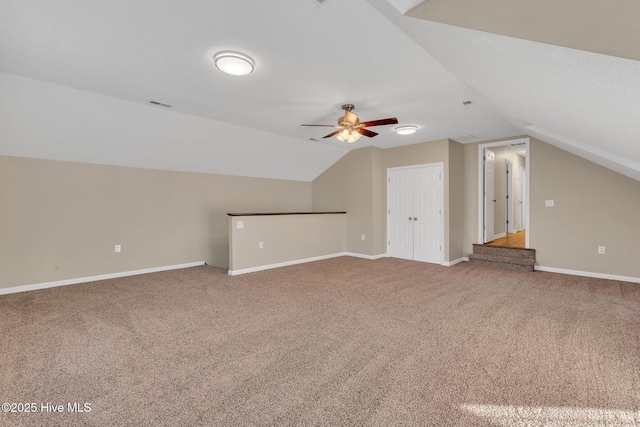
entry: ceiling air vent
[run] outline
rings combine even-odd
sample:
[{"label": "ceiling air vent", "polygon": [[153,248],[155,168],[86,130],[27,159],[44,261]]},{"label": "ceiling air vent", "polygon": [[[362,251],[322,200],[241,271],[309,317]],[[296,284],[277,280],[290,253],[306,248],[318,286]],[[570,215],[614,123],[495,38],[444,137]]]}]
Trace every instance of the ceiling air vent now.
[{"label": "ceiling air vent", "polygon": [[319,7],[321,5],[325,3],[326,3],[327,0],[311,0],[315,5]]},{"label": "ceiling air vent", "polygon": [[149,101],[150,104],[167,108],[172,108],[172,106],[170,105],[155,101],[151,100],[153,101]]}]

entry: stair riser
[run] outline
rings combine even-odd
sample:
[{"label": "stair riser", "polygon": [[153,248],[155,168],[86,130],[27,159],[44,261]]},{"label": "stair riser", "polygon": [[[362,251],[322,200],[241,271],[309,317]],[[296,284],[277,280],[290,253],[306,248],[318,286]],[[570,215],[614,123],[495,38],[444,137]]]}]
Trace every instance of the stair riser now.
[{"label": "stair riser", "polygon": [[469,255],[469,259],[472,259],[480,261],[487,261],[501,263],[507,263],[521,265],[526,265],[533,266],[535,263],[535,259],[527,258],[513,257],[509,257],[499,256],[491,254],[484,254],[474,253]]},{"label": "stair riser", "polygon": [[469,259],[469,263],[475,265],[497,268],[511,270],[511,271],[532,272],[534,271],[534,267],[531,265],[525,265],[497,262],[486,260]]}]

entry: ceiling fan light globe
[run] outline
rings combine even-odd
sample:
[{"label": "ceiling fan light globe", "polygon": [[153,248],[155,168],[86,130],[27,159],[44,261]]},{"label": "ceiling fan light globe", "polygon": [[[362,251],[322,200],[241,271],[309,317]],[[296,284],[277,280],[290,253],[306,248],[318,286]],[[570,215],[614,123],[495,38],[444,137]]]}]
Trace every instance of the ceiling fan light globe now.
[{"label": "ceiling fan light globe", "polygon": [[360,139],[361,135],[356,129],[344,128],[336,137],[337,139],[343,142],[352,143]]},{"label": "ceiling fan light globe", "polygon": [[347,139],[347,143],[351,143],[355,142],[361,138],[359,137],[363,136],[355,130],[352,130],[352,131],[348,140]]}]

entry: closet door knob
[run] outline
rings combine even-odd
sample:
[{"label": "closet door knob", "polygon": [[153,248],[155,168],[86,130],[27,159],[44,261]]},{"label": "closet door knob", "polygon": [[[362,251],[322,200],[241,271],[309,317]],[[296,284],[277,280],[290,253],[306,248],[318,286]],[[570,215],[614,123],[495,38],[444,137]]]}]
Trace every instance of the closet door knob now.
[{"label": "closet door knob", "polygon": [[417,220],[417,217],[414,217],[413,220]]},{"label": "closet door knob", "polygon": [[407,219],[412,220],[412,218],[410,217]]}]

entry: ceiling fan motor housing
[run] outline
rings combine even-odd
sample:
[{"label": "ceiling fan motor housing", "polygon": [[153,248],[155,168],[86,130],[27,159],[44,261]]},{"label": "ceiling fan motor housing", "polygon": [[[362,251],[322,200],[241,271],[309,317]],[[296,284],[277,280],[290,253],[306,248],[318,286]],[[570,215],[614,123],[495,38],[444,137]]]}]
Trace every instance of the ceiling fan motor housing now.
[{"label": "ceiling fan motor housing", "polygon": [[341,126],[355,126],[358,122],[358,116],[350,111],[346,110],[344,116],[338,118],[338,124]]}]

